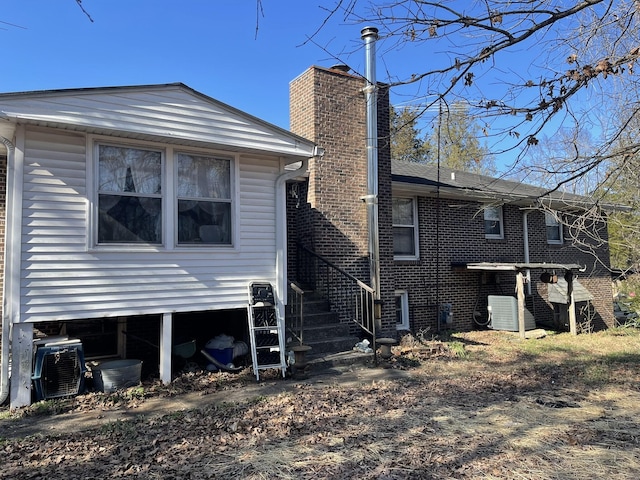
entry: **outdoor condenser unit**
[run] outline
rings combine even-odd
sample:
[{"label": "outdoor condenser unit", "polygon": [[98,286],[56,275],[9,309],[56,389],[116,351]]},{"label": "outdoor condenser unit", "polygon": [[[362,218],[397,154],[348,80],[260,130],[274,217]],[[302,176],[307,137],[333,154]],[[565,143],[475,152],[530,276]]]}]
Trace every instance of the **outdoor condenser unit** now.
[{"label": "outdoor condenser unit", "polygon": [[[519,332],[518,313],[518,307],[517,298],[510,296],[488,295],[488,307],[490,319],[489,328],[497,330],[510,331]],[[525,307],[525,330],[532,330],[536,328],[535,320],[532,314]]]},{"label": "outdoor condenser unit", "polygon": [[84,386],[84,376],[86,369],[82,342],[78,339],[69,339],[65,337],[54,337],[49,339],[37,340],[35,344],[32,379],[35,392],[36,400],[42,400],[76,395],[81,392]]}]

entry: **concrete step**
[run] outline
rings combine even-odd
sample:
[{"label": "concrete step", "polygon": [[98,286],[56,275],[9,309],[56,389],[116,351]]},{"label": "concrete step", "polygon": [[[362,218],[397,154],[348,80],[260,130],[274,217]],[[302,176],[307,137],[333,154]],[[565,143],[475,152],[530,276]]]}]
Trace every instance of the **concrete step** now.
[{"label": "concrete step", "polygon": [[351,336],[351,333],[349,329],[349,325],[345,324],[333,323],[335,324],[317,324],[305,326],[304,333],[305,343],[307,340],[312,341],[324,341],[328,339]]},{"label": "concrete step", "polygon": [[329,304],[326,299],[318,298],[305,298],[303,304],[303,309],[305,314],[310,313],[325,312],[329,311]]},{"label": "concrete step", "polygon": [[[304,324],[305,328],[312,326],[321,325],[334,325],[339,323],[338,317],[336,313],[328,311],[308,312],[304,311]],[[298,322],[299,316],[295,315],[287,314],[286,317],[287,324],[292,324]]]},{"label": "concrete step", "polygon": [[364,353],[360,351],[350,350],[340,352],[315,355],[310,355],[308,358],[308,368],[311,370],[319,370],[336,367],[354,365],[372,365],[374,361],[373,353]]},{"label": "concrete step", "polygon": [[[304,299],[303,309],[304,319],[304,329],[303,334],[304,344],[310,346],[311,350],[306,354],[308,358],[324,358],[331,355],[339,355],[344,352],[350,352],[359,339],[352,334],[353,325],[340,323],[337,313],[329,311],[329,303],[311,292],[306,292]],[[287,326],[296,325],[298,319],[290,313],[287,313],[286,320]],[[297,344],[294,339],[292,345]],[[287,338],[292,337],[288,333]],[[286,345],[288,351],[290,346]]]},{"label": "concrete step", "polygon": [[318,340],[313,339],[305,340],[305,344],[313,348],[309,353],[311,357],[352,350],[357,342],[356,337],[346,336],[341,337],[335,337]]}]

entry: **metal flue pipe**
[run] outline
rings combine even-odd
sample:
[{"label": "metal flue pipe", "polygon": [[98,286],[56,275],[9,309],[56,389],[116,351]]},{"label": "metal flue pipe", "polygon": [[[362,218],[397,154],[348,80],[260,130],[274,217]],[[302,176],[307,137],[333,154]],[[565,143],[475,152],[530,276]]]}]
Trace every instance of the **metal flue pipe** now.
[{"label": "metal flue pipe", "polygon": [[378,134],[377,99],[376,62],[375,44],[378,37],[378,29],[374,27],[365,27],[361,32],[361,37],[365,44],[365,75],[366,85],[364,89],[366,100],[367,155],[368,166],[367,177],[367,194],[364,199],[367,206],[367,210],[369,245],[369,261],[371,285],[375,293],[375,299],[380,300],[380,273],[379,250],[378,217]]}]

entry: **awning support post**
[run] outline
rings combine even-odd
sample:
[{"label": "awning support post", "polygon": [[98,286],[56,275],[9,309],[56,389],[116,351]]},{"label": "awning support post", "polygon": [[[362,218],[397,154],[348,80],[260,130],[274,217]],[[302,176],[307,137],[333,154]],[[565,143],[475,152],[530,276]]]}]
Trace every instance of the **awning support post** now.
[{"label": "awning support post", "polygon": [[526,338],[525,327],[525,305],[524,282],[524,276],[522,271],[518,271],[516,275],[516,286],[517,296],[518,314],[518,318],[519,336],[522,338]]},{"label": "awning support post", "polygon": [[565,279],[567,282],[568,311],[569,319],[570,333],[573,335],[577,335],[577,327],[575,305],[575,300],[573,290],[573,273],[571,270],[567,270],[565,274]]}]

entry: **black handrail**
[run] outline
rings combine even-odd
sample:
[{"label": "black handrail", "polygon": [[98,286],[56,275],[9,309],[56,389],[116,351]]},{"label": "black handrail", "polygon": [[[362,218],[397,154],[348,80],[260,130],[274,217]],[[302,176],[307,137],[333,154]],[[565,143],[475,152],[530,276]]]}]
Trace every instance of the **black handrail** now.
[{"label": "black handrail", "polygon": [[341,322],[354,322],[372,337],[372,346],[375,360],[376,344],[375,290],[353,275],[345,271],[303,245],[298,245],[297,268],[297,282],[308,287],[327,301],[332,312],[336,312]]}]

